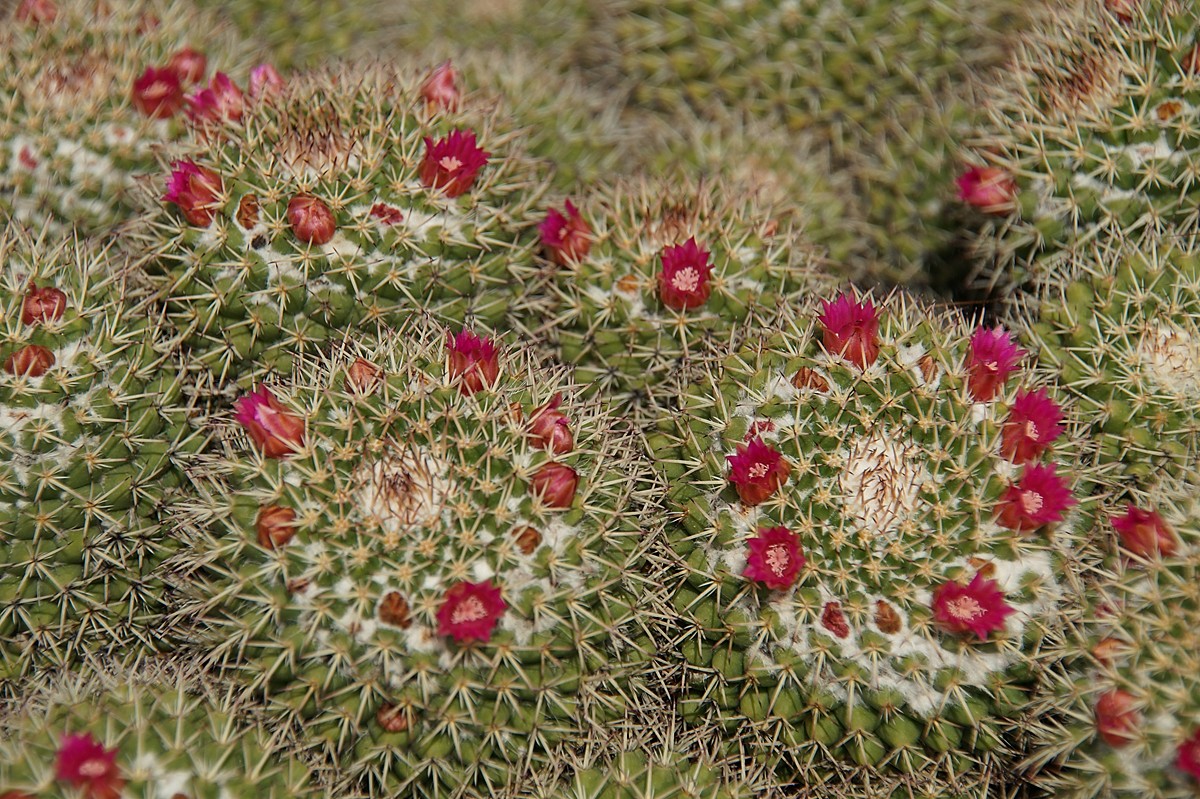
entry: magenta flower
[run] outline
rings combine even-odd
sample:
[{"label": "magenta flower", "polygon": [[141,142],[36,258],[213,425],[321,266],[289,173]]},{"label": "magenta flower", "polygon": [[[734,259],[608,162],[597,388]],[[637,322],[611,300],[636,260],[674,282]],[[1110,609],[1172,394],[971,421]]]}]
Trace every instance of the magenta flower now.
[{"label": "magenta flower", "polygon": [[1176,767],[1195,778],[1200,779],[1200,729],[1196,729],[1179,747],[1177,752]]},{"label": "magenta flower", "polygon": [[545,220],[538,226],[542,244],[554,262],[561,265],[577,262],[587,255],[591,246],[592,232],[588,224],[571,201],[565,201],[566,215],[554,209],[550,209]]},{"label": "magenta flower", "polygon": [[533,446],[557,454],[564,454],[571,451],[574,445],[573,436],[567,416],[559,410],[563,399],[561,393],[556,393],[549,402],[533,411],[527,429]]},{"label": "magenta flower", "polygon": [[755,438],[743,445],[737,445],[736,454],[725,457],[730,465],[730,479],[743,503],[749,506],[759,505],[775,493],[786,481],[790,473],[790,465],[781,453],[768,446],[759,438]]},{"label": "magenta flower", "polygon": [[149,67],[133,82],[132,93],[132,101],[135,108],[141,113],[151,118],[164,119],[174,116],[184,104],[184,91],[179,73],[171,68],[161,68]]},{"label": "magenta flower", "polygon": [[460,643],[472,641],[489,641],[497,622],[507,606],[501,595],[500,588],[487,581],[482,583],[460,582],[451,587],[445,594],[443,603],[436,613],[439,636],[450,636]]},{"label": "magenta flower", "polygon": [[712,266],[710,262],[710,253],[698,245],[694,236],[682,244],[665,248],[661,254],[662,270],[658,276],[660,296],[664,305],[677,311],[701,307],[707,302],[711,291],[710,282]]},{"label": "magenta flower", "polygon": [[934,621],[952,633],[974,632],[980,640],[985,640],[991,632],[1002,629],[1007,617],[1016,611],[1005,602],[1005,597],[995,581],[977,573],[966,587],[955,581],[949,581],[936,588],[933,595],[932,605]]},{"label": "magenta flower", "polygon": [[118,799],[125,783],[115,762],[117,751],[107,749],[89,733],[66,735],[62,740],[57,754],[56,767],[56,778],[82,790],[87,799]]},{"label": "magenta flower", "polygon": [[1130,553],[1141,558],[1169,557],[1175,554],[1178,542],[1172,530],[1157,512],[1140,509],[1130,503],[1124,516],[1111,518],[1112,523],[1119,536],[1122,547]]},{"label": "magenta flower", "polygon": [[987,402],[993,399],[1026,353],[1012,341],[1011,334],[998,327],[991,330],[979,329],[973,334],[970,344],[970,352],[967,360],[968,390],[975,402]]},{"label": "magenta flower", "polygon": [[207,68],[207,59],[204,53],[196,50],[189,46],[185,46],[173,54],[168,61],[167,68],[175,72],[183,83],[188,84],[196,83],[202,80]]},{"label": "magenta flower", "polygon": [[239,399],[235,405],[236,419],[268,458],[283,458],[303,448],[305,435],[305,421],[277,400],[266,386],[260,386],[256,391]]},{"label": "magenta flower", "polygon": [[997,215],[1009,214],[1015,207],[1016,185],[1010,174],[1002,169],[994,167],[971,167],[957,179],[958,199],[986,213]]},{"label": "magenta flower", "polygon": [[471,332],[464,330],[455,336],[447,331],[447,347],[449,359],[449,374],[452,379],[460,378],[460,392],[466,396],[495,385],[499,376],[498,349],[490,338],[477,336]]},{"label": "magenta flower", "polygon": [[224,73],[218,72],[212,79],[208,87],[197,92],[187,98],[187,114],[190,120],[195,123],[233,121],[241,120],[244,107],[243,94],[234,81]]},{"label": "magenta flower", "polygon": [[477,146],[475,132],[456,130],[445,137],[436,141],[425,137],[426,153],[418,171],[422,184],[428,188],[440,189],[446,197],[453,198],[464,194],[473,184],[479,172],[487,162],[490,154]]},{"label": "magenta flower", "polygon": [[457,109],[461,100],[461,92],[457,84],[459,73],[453,68],[451,61],[447,60],[438,66],[426,79],[420,87],[420,94],[430,107],[440,108],[452,111]]},{"label": "magenta flower", "polygon": [[277,92],[284,87],[284,80],[274,66],[268,63],[264,63],[252,68],[250,76],[250,92],[252,97],[256,98]]},{"label": "magenta flower", "polygon": [[829,353],[838,355],[864,370],[876,361],[879,350],[878,326],[879,321],[876,309],[868,298],[861,303],[854,301],[849,293],[843,293],[833,302],[822,300],[823,310],[820,320],[823,330],[823,346]]},{"label": "magenta flower", "polygon": [[1064,511],[1076,503],[1062,479],[1056,474],[1054,465],[1029,464],[1025,466],[1017,483],[1008,487],[1001,499],[997,511],[997,522],[1007,528],[1022,532],[1034,531],[1048,524],[1062,520]]},{"label": "magenta flower", "polygon": [[801,552],[799,537],[785,527],[759,528],[757,537],[749,539],[747,563],[742,575],[749,579],[759,582],[771,589],[785,590],[795,584],[801,568],[805,565],[806,561]]},{"label": "magenta flower", "polygon": [[220,209],[224,188],[221,176],[213,170],[200,166],[189,160],[177,160],[172,165],[172,171],[163,200],[177,205],[188,222],[199,227],[209,227]]},{"label": "magenta flower", "polygon": [[1127,745],[1132,739],[1141,720],[1138,712],[1134,709],[1135,697],[1124,690],[1110,690],[1099,696],[1094,709],[1095,720],[1097,731],[1103,740],[1111,746],[1118,747]]},{"label": "magenta flower", "polygon": [[1002,454],[1015,464],[1023,464],[1040,456],[1065,430],[1062,424],[1063,414],[1059,406],[1049,398],[1045,389],[1034,392],[1019,391],[1002,430]]}]

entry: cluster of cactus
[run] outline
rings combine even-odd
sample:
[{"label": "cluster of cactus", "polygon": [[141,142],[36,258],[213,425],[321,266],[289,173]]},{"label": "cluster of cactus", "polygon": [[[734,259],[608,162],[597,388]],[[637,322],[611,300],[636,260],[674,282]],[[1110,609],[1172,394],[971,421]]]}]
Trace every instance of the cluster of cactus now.
[{"label": "cluster of cactus", "polygon": [[109,4],[86,0],[21,0],[0,11],[0,211],[38,229],[50,220],[61,224],[60,234],[74,224],[87,233],[103,233],[131,217],[133,177],[154,170],[156,148],[167,144],[179,135],[211,68],[236,69],[245,49],[235,43],[214,18],[193,10],[183,11],[161,0]]}]

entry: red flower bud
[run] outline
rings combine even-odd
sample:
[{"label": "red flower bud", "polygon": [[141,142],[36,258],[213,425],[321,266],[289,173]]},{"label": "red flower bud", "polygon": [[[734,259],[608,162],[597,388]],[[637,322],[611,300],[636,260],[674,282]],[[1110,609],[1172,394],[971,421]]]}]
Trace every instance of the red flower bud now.
[{"label": "red flower bud", "polygon": [[565,509],[570,507],[574,499],[579,481],[578,475],[573,468],[557,462],[548,462],[539,468],[532,478],[533,493],[541,498],[542,503],[551,508]]},{"label": "red flower bud", "polygon": [[133,83],[132,100],[136,109],[144,115],[158,119],[170,118],[178,112],[184,103],[184,93],[179,73],[171,68],[162,68],[148,67]]},{"label": "red flower bud", "polygon": [[357,358],[349,367],[347,373],[347,384],[352,390],[364,394],[373,392],[383,376],[383,371],[377,366],[362,358]]},{"label": "red flower bud", "polygon": [[244,108],[243,94],[236,84],[226,74],[218,72],[210,82],[209,87],[201,90],[187,98],[187,115],[193,123],[236,121],[241,119]]},{"label": "red flower bud", "polygon": [[293,197],[289,202],[287,210],[288,219],[293,231],[297,238],[310,244],[323,245],[331,241],[336,231],[336,221],[330,208],[321,200],[309,194],[300,194]]},{"label": "red flower bud", "polygon": [[199,166],[192,161],[180,160],[172,164],[173,170],[163,200],[177,205],[188,222],[199,227],[209,227],[220,209],[224,188],[221,176],[213,170]]},{"label": "red flower bud", "polygon": [[277,400],[266,386],[260,386],[258,390],[238,400],[236,404],[236,419],[244,428],[257,445],[262,448],[264,456],[270,458],[283,458],[301,449],[304,444],[306,422]]},{"label": "red flower bud", "polygon": [[205,54],[194,49],[189,46],[185,46],[170,57],[167,64],[167,68],[174,71],[183,83],[196,83],[202,80],[207,68],[207,59]]},{"label": "red flower bud", "polygon": [[422,184],[428,188],[440,189],[447,198],[455,198],[467,192],[473,184],[479,172],[486,163],[490,154],[477,146],[475,132],[456,130],[436,141],[425,137],[426,153],[418,171]]},{"label": "red flower bud", "polygon": [[252,69],[250,79],[250,89],[252,97],[256,98],[277,92],[284,87],[284,80],[278,71],[269,63],[264,63]]},{"label": "red flower bud", "polygon": [[55,365],[55,357],[52,351],[39,345],[27,345],[9,356],[4,363],[4,370],[14,376],[41,377]]},{"label": "red flower bud", "polygon": [[1174,533],[1157,512],[1140,509],[1132,504],[1128,504],[1126,514],[1121,517],[1113,517],[1111,521],[1119,536],[1122,547],[1135,556],[1148,559],[1161,556],[1169,557],[1175,554],[1178,544]]},{"label": "red flower bud", "polygon": [[957,179],[958,199],[986,213],[996,215],[1006,215],[1015,209],[1017,189],[1014,179],[1004,170],[994,167],[974,167],[969,169]]},{"label": "red flower bud", "polygon": [[35,285],[31,285],[26,294],[22,308],[22,323],[28,325],[56,321],[62,318],[65,312],[66,302],[66,296],[64,292],[52,287],[39,288]]},{"label": "red flower bud", "polygon": [[460,392],[466,396],[495,385],[499,375],[498,351],[493,342],[488,337],[479,337],[464,329],[456,336],[447,331],[447,347],[449,358],[449,374],[451,378],[461,378]]},{"label": "red flower bud", "polygon": [[426,101],[428,105],[453,111],[458,108],[461,98],[461,92],[456,84],[460,74],[452,67],[451,62],[447,60],[437,67],[426,79],[420,88],[420,94]]},{"label": "red flower bud", "polygon": [[877,311],[869,298],[860,303],[855,301],[849,293],[843,293],[834,302],[822,300],[823,310],[819,320],[823,330],[823,347],[831,354],[838,355],[864,370],[876,361],[879,351],[879,338],[878,334],[879,320]]},{"label": "red flower bud", "polygon": [[1135,698],[1132,694],[1121,690],[1113,690],[1105,693],[1099,697],[1095,706],[1095,719],[1097,731],[1103,740],[1111,746],[1120,747],[1130,744],[1140,720],[1140,716],[1134,708]]},{"label": "red flower bud", "polygon": [[1200,75],[1200,43],[1196,43],[1192,48],[1184,57],[1181,61],[1181,66],[1186,74],[1194,76]]},{"label": "red flower bud", "polygon": [[555,209],[550,209],[545,220],[538,226],[542,243],[553,261],[561,266],[582,260],[590,250],[592,238],[592,230],[571,201],[567,200],[565,204],[566,215]]},{"label": "red flower bud", "polygon": [[1177,750],[1176,767],[1195,778],[1200,779],[1200,729],[1192,732],[1189,738],[1182,743]]},{"label": "red flower bud", "polygon": [[574,444],[568,418],[558,409],[562,402],[562,394],[556,393],[550,402],[533,411],[528,426],[532,445],[556,454],[563,454],[572,450]]},{"label": "red flower bud", "polygon": [[1105,0],[1105,5],[1108,11],[1118,18],[1123,23],[1128,24],[1132,22],[1137,11],[1140,0]]},{"label": "red flower bud", "polygon": [[268,549],[277,549],[288,543],[294,536],[296,532],[296,513],[292,508],[275,505],[261,507],[256,520],[256,532],[259,545]]},{"label": "red flower bud", "polygon": [[57,4],[51,0],[23,0],[16,12],[16,19],[21,22],[37,24],[46,23],[53,23],[57,16]]}]

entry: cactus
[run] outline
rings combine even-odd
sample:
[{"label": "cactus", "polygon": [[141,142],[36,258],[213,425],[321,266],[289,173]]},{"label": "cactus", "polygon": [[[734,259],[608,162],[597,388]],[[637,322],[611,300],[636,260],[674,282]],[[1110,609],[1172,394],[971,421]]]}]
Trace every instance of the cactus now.
[{"label": "cactus", "polygon": [[1097,444],[1095,458],[1104,483],[1113,488],[1167,471],[1178,474],[1200,455],[1200,377],[1200,253],[1169,246],[1106,249],[1096,246],[1064,263],[1039,288],[1038,294],[1025,297],[1011,314],[1041,346],[1039,365],[1069,394],[1091,424],[1088,436]]},{"label": "cactus", "polygon": [[151,0],[116,0],[99,4],[90,0],[21,0],[0,11],[0,211],[34,228],[55,223],[57,232],[67,232],[73,223],[89,233],[106,232],[132,215],[131,187],[135,175],[154,170],[154,148],[172,141],[181,131],[187,92],[198,89],[208,66],[229,70],[238,68],[243,51],[214,19],[193,9],[189,4]]},{"label": "cactus", "polygon": [[811,303],[781,317],[773,332],[714,367],[688,390],[677,415],[651,437],[678,521],[667,533],[677,559],[659,581],[678,588],[672,601],[684,627],[677,642],[688,665],[680,712],[694,725],[750,734],[760,758],[782,757],[807,782],[831,780],[839,769],[859,766],[855,794],[877,783],[902,794],[980,796],[998,776],[1012,743],[1007,734],[1036,678],[1035,655],[1055,633],[1066,545],[1078,531],[1068,482],[1053,463],[1075,457],[1048,449],[1063,430],[1063,414],[1044,389],[1017,388],[1020,351],[1004,331],[981,329],[971,335],[962,321],[895,295],[880,309],[847,293],[818,311]]},{"label": "cactus", "polygon": [[365,32],[391,16],[391,7],[385,4],[368,5],[348,2],[315,2],[308,0],[283,3],[278,0],[199,0],[200,4],[234,23],[242,35],[267,47],[274,62],[282,69],[312,68],[321,59],[350,56],[361,46]]},{"label": "cactus", "polygon": [[1193,466],[1185,475],[1160,479],[1149,488],[1130,491],[1128,504],[1109,503],[1104,538],[1112,544],[1106,558],[1091,574],[1087,611],[1064,649],[1071,655],[1051,673],[1057,678],[1032,707],[1044,722],[1032,754],[1026,763],[1032,784],[1052,796],[1072,799],[1102,797],[1138,797],[1173,799],[1195,796],[1200,779],[1200,675],[1196,630],[1200,628],[1200,605],[1195,594],[1200,580],[1200,475]]},{"label": "cactus", "polygon": [[90,669],[47,675],[30,687],[22,703],[5,720],[5,736],[0,741],[0,782],[9,798],[27,796],[150,799],[166,796],[205,797],[251,795],[276,799],[317,796],[307,768],[283,748],[245,705],[232,700],[230,695],[187,668],[137,665],[108,671]]},{"label": "cactus", "polygon": [[160,516],[181,476],[178,466],[204,443],[193,427],[176,366],[155,348],[159,324],[146,308],[146,293],[125,280],[123,262],[74,239],[59,242],[47,233],[36,239],[12,225],[0,233],[0,461],[0,661],[0,684],[38,668],[68,667],[86,653],[137,646],[159,648],[169,645],[164,617],[167,597],[160,566],[179,545],[162,534]]},{"label": "cactus", "polygon": [[519,148],[520,136],[499,108],[468,103],[457,112],[423,96],[425,69],[337,66],[293,77],[217,129],[201,128],[184,144],[189,156],[173,163],[165,198],[152,197],[149,215],[132,233],[159,273],[171,319],[189,344],[193,358],[224,383],[237,374],[246,388],[255,376],[245,364],[287,373],[296,355],[309,345],[319,345],[360,324],[396,323],[417,309],[459,322],[469,317],[495,326],[504,319],[512,290],[532,246],[530,212],[545,184],[533,162]]},{"label": "cactus", "polygon": [[764,796],[761,791],[751,791],[749,786],[726,782],[712,765],[671,753],[648,756],[644,751],[620,752],[608,761],[602,761],[577,771],[565,786],[556,786],[554,790],[545,794],[545,799],[556,797],[561,799],[733,799],[737,797]]},{"label": "cactus", "polygon": [[1010,201],[989,209],[975,245],[978,264],[973,279],[976,286],[993,292],[1051,276],[1092,242],[1138,246],[1167,241],[1193,247],[1200,222],[1196,198],[1197,133],[1190,109],[1200,102],[1200,17],[1193,3],[1174,0],[1147,0],[1134,4],[1112,4],[1112,12],[1097,1],[1058,15],[1041,35],[1028,39],[1014,59],[1010,79],[991,101],[989,126],[972,137],[968,157],[987,162],[1012,180]]},{"label": "cactus", "polygon": [[579,380],[595,391],[630,406],[654,405],[669,400],[666,384],[672,375],[781,304],[798,300],[803,291],[828,282],[821,274],[818,257],[788,222],[777,219],[775,206],[759,200],[750,188],[680,179],[632,179],[601,187],[572,204],[553,209],[542,226],[543,252],[549,262],[547,287],[528,295],[524,315],[547,318],[542,330],[558,342],[562,361],[575,364]]},{"label": "cactus", "polygon": [[[531,352],[501,352],[492,341],[422,323],[399,330],[377,346],[307,364],[289,385],[266,386],[238,402],[238,418],[255,444],[233,436],[229,454],[211,470],[224,478],[192,515],[203,527],[206,544],[197,545],[196,600],[182,612],[207,620],[214,660],[244,669],[250,685],[280,711],[298,720],[372,791],[427,798],[503,784],[520,776],[522,763],[542,763],[555,743],[610,718],[635,696],[626,676],[653,648],[633,619],[635,568],[653,529],[638,518],[644,476],[625,439],[613,434],[612,419],[585,403],[561,371],[538,367]],[[597,682],[621,676],[620,689],[603,692]]]}]

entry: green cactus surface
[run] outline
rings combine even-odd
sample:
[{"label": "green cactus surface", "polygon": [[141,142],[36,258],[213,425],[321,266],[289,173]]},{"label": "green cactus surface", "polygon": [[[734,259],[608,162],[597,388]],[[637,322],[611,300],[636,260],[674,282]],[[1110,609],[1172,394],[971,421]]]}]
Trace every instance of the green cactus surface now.
[{"label": "green cactus surface", "polygon": [[204,440],[193,426],[176,364],[156,350],[160,323],[147,307],[146,297],[123,278],[123,262],[76,240],[60,241],[48,233],[37,239],[12,226],[0,232],[0,550],[0,683],[38,669],[68,667],[86,653],[137,646],[166,647],[166,589],[161,572],[162,562],[178,548],[161,530],[161,513],[182,476],[181,467]]},{"label": "green cactus surface", "polygon": [[[837,784],[845,768],[859,768],[842,786],[856,795],[982,796],[1001,787],[1002,763],[1012,745],[1008,733],[1037,677],[1035,655],[1056,632],[1065,547],[1079,521],[1070,513],[1070,476],[1054,475],[1055,461],[1071,463],[1071,454],[1043,448],[1036,458],[1009,449],[1009,437],[1030,432],[1016,412],[1025,380],[1014,359],[1020,354],[1002,333],[1009,360],[978,357],[970,329],[954,314],[933,311],[895,294],[879,308],[846,294],[831,306],[861,311],[843,348],[824,331],[817,303],[808,302],[785,315],[770,334],[714,366],[688,390],[678,412],[651,439],[678,523],[667,532],[676,560],[661,582],[676,588],[673,602],[682,628],[677,642],[688,665],[680,709],[687,721],[749,743],[760,759],[780,760],[808,784]],[[963,625],[986,619],[986,628]]]},{"label": "green cactus surface", "polygon": [[[654,528],[639,516],[645,477],[625,436],[557,370],[546,370],[528,351],[503,351],[492,379],[483,372],[457,373],[444,328],[421,324],[399,330],[378,346],[306,366],[289,385],[272,386],[276,420],[283,413],[298,451],[274,460],[241,435],[230,438],[228,455],[212,471],[226,476],[197,511],[208,543],[197,546],[196,614],[211,627],[212,658],[243,670],[252,687],[291,719],[305,719],[312,741],[330,749],[368,790],[431,798],[502,786],[521,775],[522,763],[542,763],[556,743],[619,715],[636,694],[628,677],[654,650],[633,609],[642,585],[637,566]],[[482,620],[487,630],[459,627]],[[239,418],[254,413],[241,400]]]}]

